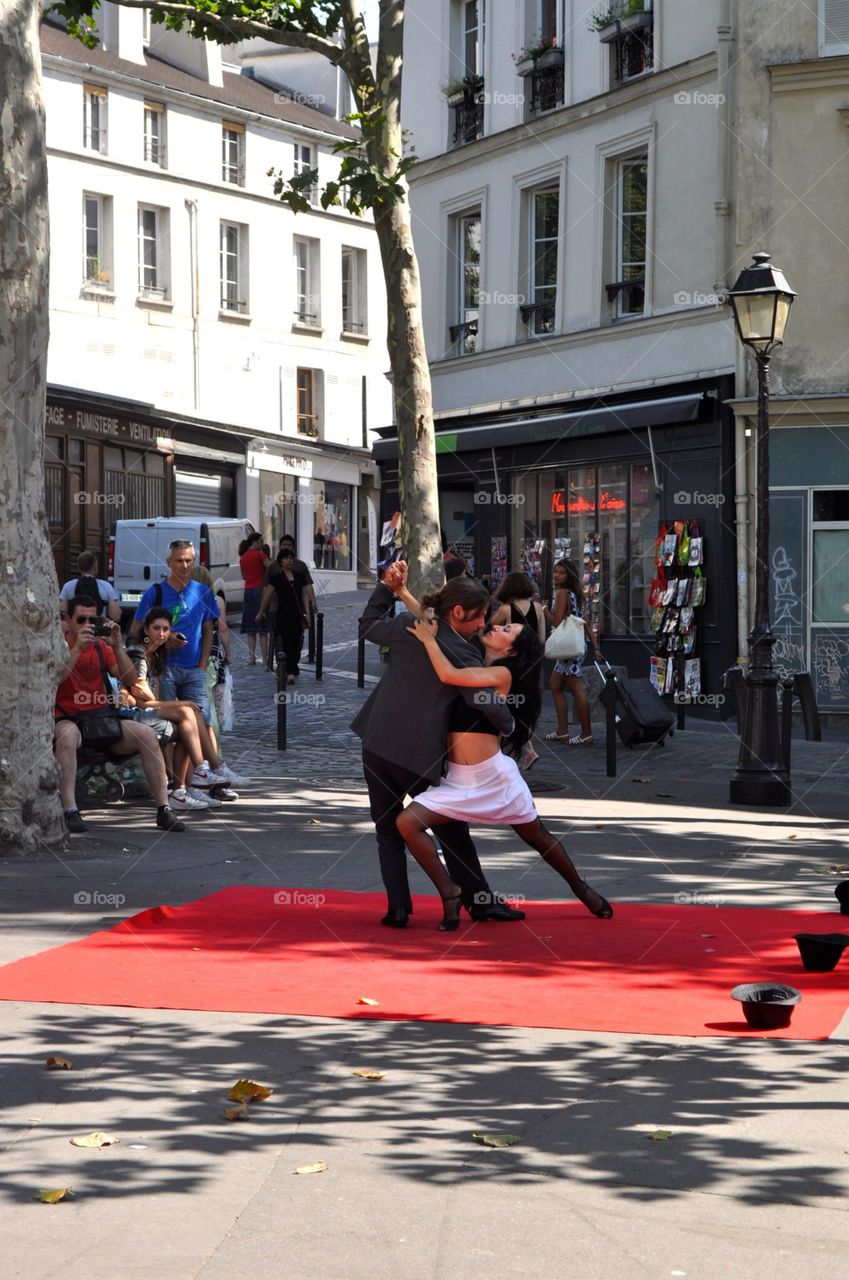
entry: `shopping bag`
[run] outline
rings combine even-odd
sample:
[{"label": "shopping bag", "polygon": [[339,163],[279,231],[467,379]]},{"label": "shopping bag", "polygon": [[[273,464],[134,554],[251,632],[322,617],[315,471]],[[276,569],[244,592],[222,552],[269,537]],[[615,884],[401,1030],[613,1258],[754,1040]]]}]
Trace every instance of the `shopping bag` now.
[{"label": "shopping bag", "polygon": [[565,618],[552,632],[545,645],[545,657],[549,659],[562,660],[575,660],[584,656],[586,645],[586,634],[583,621],[573,614]]}]

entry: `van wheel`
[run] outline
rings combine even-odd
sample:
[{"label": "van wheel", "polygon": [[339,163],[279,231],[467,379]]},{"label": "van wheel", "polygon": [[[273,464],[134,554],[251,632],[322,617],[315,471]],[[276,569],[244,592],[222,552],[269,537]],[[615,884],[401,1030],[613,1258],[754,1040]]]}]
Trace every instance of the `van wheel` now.
[{"label": "van wheel", "polygon": [[107,786],[106,795],[109,800],[123,800],[125,793],[125,789],[122,783],[114,779],[109,779]]}]

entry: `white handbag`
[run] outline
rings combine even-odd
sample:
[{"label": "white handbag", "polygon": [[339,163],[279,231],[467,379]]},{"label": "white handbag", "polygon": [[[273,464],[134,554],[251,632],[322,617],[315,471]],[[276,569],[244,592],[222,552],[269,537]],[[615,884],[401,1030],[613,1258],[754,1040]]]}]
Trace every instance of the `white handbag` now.
[{"label": "white handbag", "polygon": [[572,614],[565,618],[561,622],[552,632],[545,645],[545,657],[549,659],[562,660],[575,660],[584,656],[586,645],[586,634],[583,620]]}]

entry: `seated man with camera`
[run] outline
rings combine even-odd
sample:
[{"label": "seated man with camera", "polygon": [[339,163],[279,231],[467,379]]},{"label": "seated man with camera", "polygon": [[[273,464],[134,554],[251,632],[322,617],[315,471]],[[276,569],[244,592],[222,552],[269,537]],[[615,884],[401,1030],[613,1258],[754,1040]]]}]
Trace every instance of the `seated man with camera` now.
[{"label": "seated man with camera", "polygon": [[129,689],[137,680],[136,668],[123,647],[119,625],[98,616],[93,602],[88,597],[73,597],[67,601],[64,629],[69,654],[60,672],[54,712],[55,725],[54,748],[61,772],[60,793],[65,813],[66,826],[71,833],[84,833],[87,829],[76,806],[75,789],[78,750],[82,746],[120,756],[139,754],[151,793],[157,804],[156,826],[165,831],[185,831],[185,826],[169,807],[165,764],[153,730],[145,725],[119,717],[108,674],[113,673]]}]

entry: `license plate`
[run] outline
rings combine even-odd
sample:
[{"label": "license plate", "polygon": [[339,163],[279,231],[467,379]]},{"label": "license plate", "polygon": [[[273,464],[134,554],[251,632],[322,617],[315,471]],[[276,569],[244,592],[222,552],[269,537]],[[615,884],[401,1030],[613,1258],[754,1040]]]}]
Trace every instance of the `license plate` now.
[{"label": "license plate", "polygon": [[130,593],[122,592],[120,597],[121,603],[138,603],[141,601],[143,593]]}]

